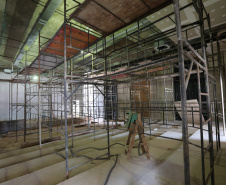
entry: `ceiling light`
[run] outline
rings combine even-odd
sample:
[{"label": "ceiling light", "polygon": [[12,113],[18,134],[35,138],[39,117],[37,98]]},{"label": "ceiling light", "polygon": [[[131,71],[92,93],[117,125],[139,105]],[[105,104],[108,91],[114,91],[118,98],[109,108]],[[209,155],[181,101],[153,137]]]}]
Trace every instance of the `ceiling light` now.
[{"label": "ceiling light", "polygon": [[34,80],[38,80],[38,76],[34,76],[33,79]]}]

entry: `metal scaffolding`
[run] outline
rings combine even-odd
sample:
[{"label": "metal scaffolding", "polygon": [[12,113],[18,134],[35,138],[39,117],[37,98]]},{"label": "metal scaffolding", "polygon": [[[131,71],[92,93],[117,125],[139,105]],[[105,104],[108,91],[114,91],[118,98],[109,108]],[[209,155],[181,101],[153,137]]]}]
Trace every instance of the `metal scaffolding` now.
[{"label": "metal scaffolding", "polygon": [[[153,22],[149,22],[144,18],[132,23],[130,28],[116,30],[114,33],[104,34],[77,25],[73,19],[74,14],[67,18],[66,0],[64,0],[64,23],[52,39],[43,38],[39,33],[39,56],[13,78],[9,87],[10,91],[10,120],[18,119],[18,112],[24,109],[24,143],[29,132],[27,126],[33,122],[38,130],[37,134],[39,139],[40,149],[42,144],[42,132],[49,132],[50,139],[54,130],[65,137],[65,148],[66,176],[73,169],[83,164],[75,166],[70,166],[68,159],[73,156],[74,127],[76,119],[82,118],[89,131],[94,126],[94,140],[96,129],[96,123],[103,123],[107,133],[107,153],[97,159],[109,159],[113,156],[110,150],[110,130],[118,129],[118,122],[124,121],[127,112],[131,110],[141,114],[143,126],[149,129],[150,134],[144,133],[152,136],[152,125],[156,124],[165,125],[166,129],[171,125],[182,127],[183,156],[184,162],[184,184],[190,185],[190,177],[189,145],[194,145],[200,148],[202,165],[202,185],[207,184],[209,180],[214,185],[214,159],[220,147],[220,137],[218,104],[216,92],[216,78],[208,73],[208,63],[206,51],[206,36],[204,32],[204,26],[206,19],[210,35],[211,46],[212,46],[211,27],[209,23],[209,16],[205,9],[201,0],[194,0],[186,6],[180,7],[179,0],[173,0],[174,11]],[[186,91],[191,78],[195,78],[197,82],[198,96],[198,106],[189,105]],[[199,18],[192,23],[181,26],[180,11],[192,6]],[[174,22],[176,27],[162,32],[154,24],[173,15],[175,16]],[[188,127],[200,128],[200,137],[201,145],[195,145],[189,141]],[[191,43],[187,33],[193,28],[199,28],[201,47]],[[175,93],[174,80],[179,76],[180,96],[180,108],[175,108]],[[24,103],[18,102],[18,87],[20,83],[24,83]],[[208,133],[209,145],[204,147],[203,134],[206,130]],[[210,171],[206,172],[205,163],[205,157],[209,153],[209,161]],[[38,82],[32,83],[30,77],[35,74],[39,75]],[[176,112],[180,112],[182,120],[181,125],[176,120]],[[216,136],[216,149],[213,140],[213,117]],[[17,86],[15,103],[13,99],[13,90],[14,82]],[[195,124],[194,115],[199,115],[199,125]],[[213,87],[213,93],[211,96],[209,88],[210,83]],[[168,38],[176,35],[176,43]],[[18,128],[16,123],[15,134],[18,139]],[[192,121],[188,123],[188,115],[192,115]],[[208,130],[203,129],[204,124],[208,124]],[[144,38],[142,34],[147,32],[149,36]],[[224,102],[222,98],[222,106],[224,110]],[[77,33],[84,37],[77,37]],[[69,134],[71,138],[71,146],[69,139]],[[201,80],[205,86],[203,89]],[[16,117],[12,117],[16,111]],[[86,163],[95,159],[89,159]],[[186,37],[182,37],[185,33]],[[69,117],[71,120],[69,125]]]}]

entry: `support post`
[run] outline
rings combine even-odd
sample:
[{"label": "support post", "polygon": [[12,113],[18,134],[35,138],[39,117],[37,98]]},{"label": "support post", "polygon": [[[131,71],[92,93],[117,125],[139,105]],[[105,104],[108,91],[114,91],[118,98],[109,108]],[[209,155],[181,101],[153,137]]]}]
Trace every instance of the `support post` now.
[{"label": "support post", "polygon": [[183,146],[184,166],[184,184],[186,185],[190,185],[190,171],[189,152],[188,133],[187,114],[187,109],[186,111],[187,106],[186,102],[187,98],[186,96],[185,79],[184,57],[183,52],[183,42],[182,35],[180,14],[179,5],[179,0],[174,0],[174,7],[175,19],[177,35],[178,42],[177,40],[178,54],[179,65],[180,83],[181,105],[182,119],[182,130]]},{"label": "support post", "polygon": [[27,65],[26,67],[27,63],[27,53],[26,51],[25,60],[25,76],[24,91],[24,142],[26,142],[26,109],[27,103],[26,98],[26,94],[27,80]]},{"label": "support post", "polygon": [[17,84],[16,97],[16,143],[17,141],[17,133],[18,135],[17,128],[18,130],[17,125],[18,127],[18,121],[17,123],[18,119],[18,68],[17,71]]},{"label": "support post", "polygon": [[[9,123],[11,126],[11,116],[10,115],[12,114],[11,109],[12,104],[11,103],[11,99],[10,101],[11,97],[10,87],[12,82],[13,81],[9,82]],[[9,128],[10,128],[10,127],[9,126]]]},{"label": "support post", "polygon": [[[108,83],[106,80],[105,85],[105,100],[106,104],[105,102],[106,109],[105,107],[106,112],[105,113],[107,121],[107,135],[108,151],[108,157],[110,157],[110,140],[109,136],[110,138],[109,133],[109,117],[108,112],[109,112],[108,93]],[[105,75],[107,75],[107,63],[106,48],[106,37],[104,40],[104,45],[103,47],[104,51],[105,65],[104,64],[105,68]]]},{"label": "support post", "polygon": [[[73,94],[71,97],[71,126],[72,140],[72,149],[74,145],[73,140],[73,136],[74,138],[73,134],[74,130],[73,119]],[[72,80],[72,69],[73,65],[72,64],[72,60],[70,60],[70,76],[71,74],[70,80]],[[70,87],[71,87],[71,91],[70,91],[72,95],[72,90],[73,86],[71,82]]]},{"label": "support post", "polygon": [[[214,173],[214,156],[213,143],[212,124],[210,106],[209,80],[208,73],[208,69],[206,53],[206,47],[204,31],[204,27],[203,10],[203,5],[202,0],[198,0],[199,10],[199,16],[200,28],[201,42],[202,52],[203,56],[204,64],[203,64],[206,70],[204,71],[205,87],[207,96],[206,97],[206,104],[207,118],[205,119],[209,120],[208,123],[208,129],[209,141],[210,149],[209,147],[210,163],[210,167],[211,181],[211,185],[213,185],[215,184]],[[207,184],[208,182],[204,181],[203,183]],[[208,181],[208,178],[207,179]]]},{"label": "support post", "polygon": [[50,82],[49,86],[50,86],[49,90],[48,94],[49,92],[49,99],[50,107],[49,105],[50,111],[50,138],[52,138],[52,133],[53,119],[53,104],[52,97],[53,99],[52,92],[53,94],[52,90],[53,84],[52,86],[53,73],[51,70],[50,75],[50,79],[51,77]]},{"label": "support post", "polygon": [[41,50],[40,46],[41,48],[40,43],[41,43],[40,40],[40,30],[39,33],[39,70],[38,85],[38,114],[39,130],[39,146],[41,150],[41,144],[42,146],[41,139],[41,92],[40,77],[41,79],[40,74],[40,60]]},{"label": "support post", "polygon": [[67,50],[66,35],[67,37],[66,32],[67,21],[66,14],[66,0],[64,0],[64,110],[65,126],[65,150],[66,166],[66,176],[68,177],[69,172],[68,163],[68,143],[67,126],[67,88],[66,90],[67,86],[67,78],[66,80],[67,76],[67,53],[66,48]]},{"label": "support post", "polygon": [[198,90],[199,112],[200,127],[200,131],[201,147],[201,153],[202,169],[202,181],[204,185],[205,183],[205,160],[204,156],[205,158],[204,150],[203,135],[203,129],[202,114],[203,110],[202,112],[202,104],[201,91],[200,76],[199,70],[199,66],[197,64],[197,78]]}]

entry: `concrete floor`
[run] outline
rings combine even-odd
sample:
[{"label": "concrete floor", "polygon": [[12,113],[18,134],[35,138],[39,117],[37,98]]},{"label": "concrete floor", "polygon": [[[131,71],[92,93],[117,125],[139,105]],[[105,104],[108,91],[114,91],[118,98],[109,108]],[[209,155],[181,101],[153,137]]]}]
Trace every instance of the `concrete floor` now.
[{"label": "concrete floor", "polygon": [[[36,146],[23,149],[19,149],[20,144],[10,143],[9,148],[1,146],[6,144],[9,138],[2,138],[0,141],[0,146],[2,149],[0,155],[0,183],[10,185],[31,185],[50,184],[70,185],[74,184],[85,185],[100,185],[104,183],[109,172],[115,162],[116,157],[112,157],[111,160],[96,160],[77,167],[70,171],[68,180],[65,175],[65,160],[60,156],[54,154],[54,150],[64,147],[64,139],[43,145],[41,150]],[[118,161],[108,181],[108,185],[127,185],[125,184],[142,185],[150,184],[154,185],[183,184],[183,149],[181,141],[171,140],[158,137],[151,137],[146,136],[149,147],[149,152],[151,157],[148,161],[144,155],[138,156],[138,149],[134,148],[132,152],[132,159],[128,161],[124,152],[124,147],[120,145],[115,145],[111,147],[111,154],[119,154]],[[91,146],[101,148],[107,146],[106,130],[99,128],[94,141],[93,133],[74,137],[74,151]],[[226,172],[226,137],[222,137],[222,148],[216,157],[215,164],[215,173],[216,185],[226,185],[226,180],[225,176]],[[197,185],[201,184],[201,165],[200,148],[189,144],[190,152],[191,184]],[[181,127],[171,127],[167,128],[164,126],[152,125],[153,133],[164,136],[181,139],[182,138]],[[110,143],[112,144],[117,142],[125,144],[128,133],[121,130],[115,130],[110,132]],[[101,150],[90,149],[79,152],[79,155],[86,155],[90,157],[96,157],[107,153],[107,149]],[[199,137],[199,130],[193,128],[189,128],[189,140],[193,143],[200,144]],[[84,157],[69,158],[69,160],[69,167],[84,163],[89,160]],[[206,166],[206,175],[209,170],[209,157],[207,154],[205,160]],[[207,133],[203,135],[207,146]],[[149,133],[148,127],[144,130]],[[75,128],[81,130],[87,128]],[[71,139],[68,145],[71,145]],[[64,151],[62,151],[61,154],[64,155]]]}]

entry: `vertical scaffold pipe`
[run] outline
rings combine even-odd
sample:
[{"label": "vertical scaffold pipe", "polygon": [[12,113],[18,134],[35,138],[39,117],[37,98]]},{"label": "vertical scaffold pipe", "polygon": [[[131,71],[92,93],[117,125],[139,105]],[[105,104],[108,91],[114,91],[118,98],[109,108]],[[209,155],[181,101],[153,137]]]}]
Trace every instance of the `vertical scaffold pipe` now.
[{"label": "vertical scaffold pipe", "polygon": [[[109,109],[108,94],[108,83],[106,80],[105,85],[105,98],[106,100],[105,107],[106,105],[105,109],[106,111],[105,115],[106,113],[107,125],[107,135],[108,151],[108,157],[110,157],[110,140],[109,136],[110,138],[109,131],[109,115],[108,113]],[[106,39],[104,39],[104,47],[103,45],[105,60],[105,75],[107,75],[108,65],[107,59],[106,46]]]},{"label": "vertical scaffold pipe", "polygon": [[182,130],[183,146],[184,166],[184,184],[186,185],[190,185],[190,171],[189,152],[188,134],[187,115],[187,109],[186,111],[187,106],[186,102],[187,98],[186,96],[185,79],[184,57],[183,52],[183,44],[181,28],[181,23],[179,5],[179,0],[175,0],[173,1],[174,5],[175,21],[176,25],[177,37],[178,41],[177,42],[178,52],[179,68],[180,86],[181,102],[182,122]]},{"label": "vertical scaffold pipe", "polygon": [[[204,71],[205,86],[206,92],[209,95],[207,96],[206,97],[206,106],[207,116],[208,124],[208,128],[209,142],[210,148],[209,152],[210,158],[210,162],[211,180],[211,185],[213,185],[215,184],[214,171],[214,158],[213,141],[212,126],[212,122],[211,117],[212,117],[210,109],[210,99],[209,80],[207,60],[206,49],[206,45],[204,31],[204,26],[203,9],[203,5],[202,0],[198,0],[199,10],[199,17],[200,27],[201,43],[203,58],[205,62],[204,61],[204,66],[206,69],[206,71]],[[206,184],[208,182],[203,182],[203,184]]]},{"label": "vertical scaffold pipe", "polygon": [[25,60],[25,76],[24,91],[24,142],[26,142],[26,111],[27,103],[27,99],[26,94],[27,96],[26,92],[27,84],[27,53],[26,51]]},{"label": "vertical scaffold pipe", "polygon": [[41,144],[42,146],[41,139],[41,92],[40,77],[41,79],[40,74],[40,59],[41,55],[40,57],[41,52],[40,45],[40,30],[39,32],[39,70],[38,85],[38,114],[39,130],[39,147],[41,150]]},{"label": "vertical scaffold pipe", "polygon": [[66,0],[64,0],[64,110],[65,126],[65,149],[66,165],[66,176],[68,177],[69,170],[68,167],[68,144],[67,127],[67,88],[66,90],[67,86],[66,76],[67,74],[67,57],[66,53],[67,55],[66,47],[67,49],[66,36],[66,27],[67,23],[66,12]]}]

